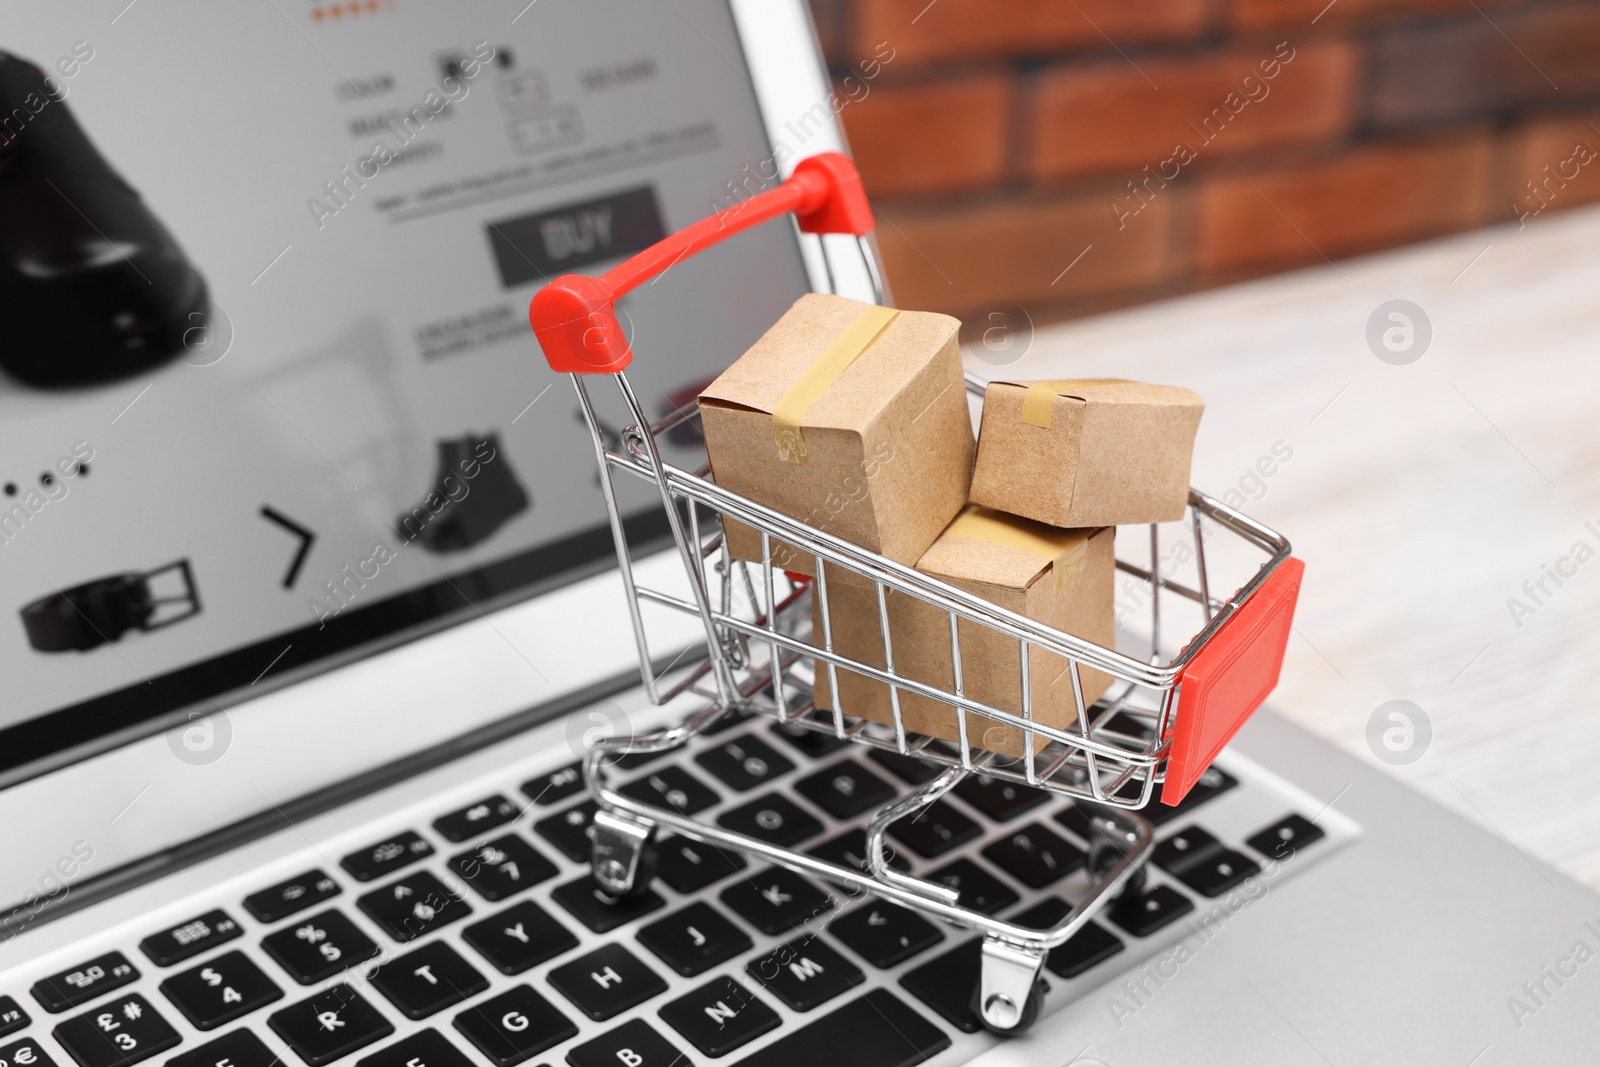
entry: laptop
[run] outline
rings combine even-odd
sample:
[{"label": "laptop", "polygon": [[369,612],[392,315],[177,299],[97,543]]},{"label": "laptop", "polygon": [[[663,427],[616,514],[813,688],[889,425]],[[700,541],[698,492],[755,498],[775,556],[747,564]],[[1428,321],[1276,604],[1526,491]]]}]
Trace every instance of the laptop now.
[{"label": "laptop", "polygon": [[[1600,939],[1600,897],[1264,710],[1178,806],[1152,808],[1158,841],[1148,875],[1048,958],[1040,1018],[1020,1035],[991,1034],[974,1011],[978,948],[971,932],[683,838],[662,840],[648,891],[621,901],[596,893],[588,871],[590,801],[577,764],[598,738],[646,732],[700,710],[691,695],[657,708],[644,699],[590,445],[569,384],[544,369],[524,314],[531,293],[557,272],[598,272],[665,234],[769,186],[802,156],[845,147],[804,4],[787,0],[410,5],[393,0],[230,6],[114,2],[11,11],[0,70],[7,101],[0,169],[12,334],[0,387],[0,586],[9,612],[0,767],[0,1067],[324,1067],[783,1065],[1582,1062],[1600,1037],[1600,987],[1584,967]],[[855,863],[872,803],[925,782],[929,765],[734,716],[680,750],[622,764],[622,791],[769,834],[780,847]],[[854,242],[821,243],[769,224],[670,272],[623,303],[647,403],[671,411],[810,288],[870,298],[873,275]],[[1086,806],[972,775],[925,816],[893,831],[898,861],[987,913],[1048,923],[1090,890]],[[621,501],[648,574],[665,582],[678,562],[646,488]],[[858,94],[894,59],[889,39],[857,71]],[[667,444],[673,462],[695,455],[693,437]],[[693,649],[692,626],[654,646]]]}]

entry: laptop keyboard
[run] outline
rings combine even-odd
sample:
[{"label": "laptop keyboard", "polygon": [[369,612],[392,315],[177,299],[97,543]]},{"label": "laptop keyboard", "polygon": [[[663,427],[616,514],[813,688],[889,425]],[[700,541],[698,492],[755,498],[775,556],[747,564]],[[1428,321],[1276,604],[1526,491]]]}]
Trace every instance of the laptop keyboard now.
[{"label": "laptop keyboard", "polygon": [[[980,939],[849,887],[836,888],[680,837],[660,840],[658,874],[646,893],[618,902],[601,894],[587,872],[588,830],[595,810],[576,764],[521,772],[494,792],[402,825],[375,825],[362,847],[312,851],[314,866],[231,899],[197,900],[191,919],[86,950],[81,963],[0,992],[0,1067],[126,1067],[149,1060],[179,1067],[509,1067],[524,1063],[578,1067],[679,1067],[714,1060],[765,1067],[905,1067],[931,1059],[959,1063],[993,1042],[974,1013]],[[1253,763],[1226,755],[1178,808],[1152,808],[1160,838],[1146,879],[1048,957],[1046,1013],[1166,947],[1254,876],[1290,877],[1356,832]],[[865,819],[876,806],[937,773],[930,764],[760,722],[734,720],[676,753],[626,758],[623,794],[782,846],[861,867]],[[891,828],[895,866],[956,888],[964,906],[1042,926],[1056,922],[1088,888],[1089,825],[1083,809],[1059,797],[974,776],[917,817]]]}]

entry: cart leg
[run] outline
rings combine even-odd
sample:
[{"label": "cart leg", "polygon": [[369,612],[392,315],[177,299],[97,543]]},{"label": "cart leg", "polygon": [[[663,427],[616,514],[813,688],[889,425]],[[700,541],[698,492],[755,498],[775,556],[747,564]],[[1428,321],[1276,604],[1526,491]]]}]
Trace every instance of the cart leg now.
[{"label": "cart leg", "polygon": [[597,885],[602,892],[612,897],[627,897],[646,891],[655,874],[657,855],[654,843],[656,824],[620,815],[602,808],[595,813],[590,831],[592,847],[591,856],[592,872]]},{"label": "cart leg", "polygon": [[1017,1033],[1029,1027],[1036,1020],[1042,1002],[1043,984],[1040,975],[1045,956],[1044,949],[1035,951],[986,935],[981,947],[981,974],[978,995],[979,1014],[986,1027],[998,1033]]}]

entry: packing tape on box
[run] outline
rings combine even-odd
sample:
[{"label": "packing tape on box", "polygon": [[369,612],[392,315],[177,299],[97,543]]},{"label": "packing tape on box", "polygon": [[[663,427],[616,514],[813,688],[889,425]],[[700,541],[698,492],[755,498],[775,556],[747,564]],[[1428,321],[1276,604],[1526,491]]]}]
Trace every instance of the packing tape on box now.
[{"label": "packing tape on box", "polygon": [[1084,565],[1090,533],[1076,530],[1063,530],[999,512],[979,505],[968,505],[947,527],[943,534],[959,536],[1018,549],[1052,563],[1052,587],[1058,591],[1063,584],[1075,578]]},{"label": "packing tape on box", "polygon": [[816,362],[811,365],[788,390],[774,407],[772,417],[775,438],[781,459],[788,462],[809,463],[800,426],[809,410],[829,387],[865,350],[899,314],[898,310],[872,305],[853,321]]},{"label": "packing tape on box", "polygon": [[1094,379],[1062,380],[1025,383],[1006,383],[1026,386],[1021,412],[1021,422],[1047,429],[1051,424],[1054,398],[1077,388],[1091,386],[1126,383],[1126,379]]}]

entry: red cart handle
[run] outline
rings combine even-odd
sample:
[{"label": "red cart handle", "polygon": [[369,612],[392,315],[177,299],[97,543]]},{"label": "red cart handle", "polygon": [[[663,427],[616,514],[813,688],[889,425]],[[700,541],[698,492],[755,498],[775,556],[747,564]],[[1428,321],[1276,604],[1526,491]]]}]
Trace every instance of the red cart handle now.
[{"label": "red cart handle", "polygon": [[618,374],[631,364],[632,352],[615,314],[615,300],[682,260],[736,234],[782,214],[794,213],[802,232],[866,235],[873,230],[872,213],[853,162],[840,153],[827,152],[799,161],[791,177],[778,186],[710,216],[646,248],[599,277],[563,274],[535,294],[529,305],[529,319],[551,369],[561,373]]}]

